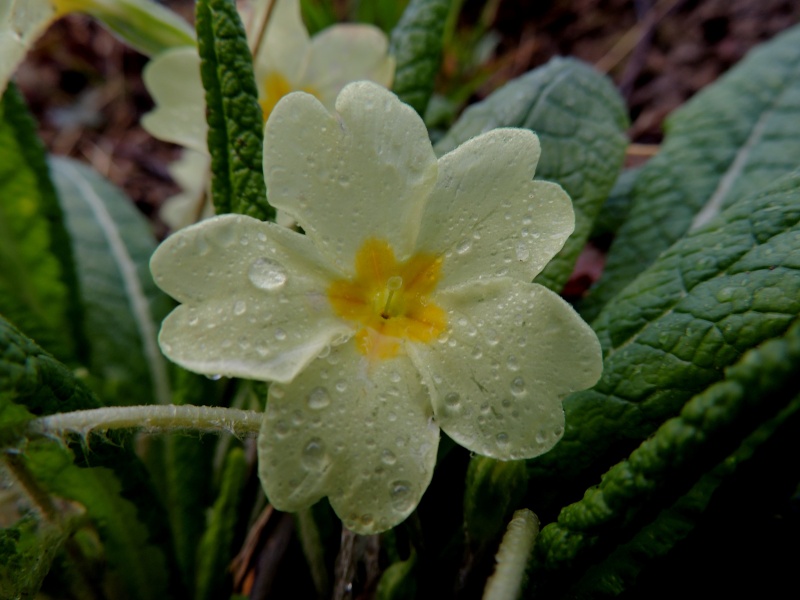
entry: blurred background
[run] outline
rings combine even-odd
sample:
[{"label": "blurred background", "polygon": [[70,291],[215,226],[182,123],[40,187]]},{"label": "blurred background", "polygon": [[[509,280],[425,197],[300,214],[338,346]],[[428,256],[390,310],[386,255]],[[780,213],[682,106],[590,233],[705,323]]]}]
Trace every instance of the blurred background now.
[{"label": "blurred background", "polygon": [[[740,60],[750,48],[800,21],[800,3],[795,0],[544,0],[453,0],[437,94],[426,116],[430,127],[446,129],[466,105],[479,101],[501,85],[557,55],[570,55],[584,60],[611,77],[628,103],[631,122],[628,164],[637,164],[658,150],[664,117]],[[137,125],[142,114],[153,106],[140,78],[147,58],[124,46],[89,18],[73,14],[55,23],[37,44],[15,77],[40,125],[42,138],[51,152],[83,159],[127,192],[142,212],[150,217],[159,237],[167,232],[157,217],[158,206],[178,189],[165,168],[180,155],[176,147],[153,139]],[[312,33],[336,21],[367,21],[389,31],[400,16],[407,0],[303,0],[304,19]],[[194,5],[193,0],[163,0],[163,4],[192,20]]]}]

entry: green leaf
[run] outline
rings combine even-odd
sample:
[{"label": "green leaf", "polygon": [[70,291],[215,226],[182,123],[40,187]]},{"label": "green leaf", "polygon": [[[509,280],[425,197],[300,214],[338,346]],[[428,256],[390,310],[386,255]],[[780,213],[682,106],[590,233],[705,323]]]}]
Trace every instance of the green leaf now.
[{"label": "green leaf", "polygon": [[536,178],[554,181],[560,184],[572,198],[576,218],[575,230],[563,249],[537,278],[537,282],[559,292],[567,280],[588,237],[593,223],[619,172],[627,142],[624,133],[628,125],[624,103],[610,80],[578,60],[558,58],[510,82],[481,102],[468,108],[446,136],[435,145],[437,154],[444,154],[472,137],[498,127],[524,127],[532,130],[539,136],[542,149],[540,161],[536,169]]},{"label": "green leaf", "polygon": [[[73,441],[70,450],[60,443],[49,440],[29,441],[22,446],[25,467],[45,490],[85,504],[89,516],[97,526],[105,545],[110,566],[132,590],[141,589],[141,598],[164,597],[165,582],[172,584],[166,574],[174,571],[168,532],[165,527],[164,511],[155,500],[143,467],[130,448],[130,440],[124,436],[110,435],[104,438],[92,439],[90,451]],[[12,404],[25,408],[35,416],[99,407],[100,403],[84,383],[76,378],[72,371],[57,361],[6,321],[0,318],[0,403],[0,407]],[[150,581],[138,581],[149,569],[153,569]],[[17,439],[23,432],[12,422]],[[0,437],[9,438],[8,429],[3,427]]]},{"label": "green leaf", "polygon": [[679,238],[710,220],[722,210],[747,197],[800,165],[800,108],[796,99],[800,93],[800,27],[795,27],[758,48],[716,83],[707,88],[669,118],[662,150],[641,169],[633,189],[633,205],[628,219],[621,228],[608,256],[605,274],[587,299],[585,314],[591,317],[607,302]]},{"label": "green leaf", "polygon": [[149,530],[140,522],[136,506],[123,497],[123,489],[114,472],[105,468],[82,468],[72,463],[72,455],[61,447],[48,441],[38,440],[28,444],[25,451],[25,465],[48,492],[79,502],[86,508],[104,543],[105,554],[111,569],[111,585],[116,597],[128,597],[134,599],[166,598],[169,581],[166,558],[163,550],[151,542]]},{"label": "green leaf", "polygon": [[602,207],[595,221],[590,235],[592,239],[604,236],[615,235],[618,230],[627,219],[633,202],[633,189],[642,167],[625,169],[619,176]]},{"label": "green leaf", "polygon": [[36,517],[34,512],[30,512],[12,526],[0,529],[0,598],[34,598],[50,569],[56,554],[62,550],[67,539],[73,532],[74,526],[64,527]]},{"label": "green leaf", "polygon": [[50,179],[42,145],[36,134],[36,126],[16,89],[10,85],[0,104],[0,265],[0,312],[37,339],[39,343],[69,362],[80,357],[82,337],[80,326],[81,314],[72,254],[57,198]]},{"label": "green leaf", "polygon": [[[800,422],[800,396],[787,409],[761,426],[743,442],[740,447],[697,481],[690,490],[672,505],[658,513],[654,520],[640,528],[634,535],[591,566],[569,590],[570,597],[589,597],[616,596],[640,582],[640,576],[655,568],[662,573],[671,565],[656,562],[667,556],[702,523],[705,537],[713,537],[712,547],[718,551],[722,535],[735,540],[736,547],[728,550],[726,554],[738,555],[750,545],[749,552],[758,552],[763,561],[769,562],[782,552],[781,547],[757,548],[747,538],[760,537],[754,530],[778,518],[772,511],[760,519],[755,517],[766,512],[760,503],[768,501],[771,488],[791,489],[796,482],[797,469],[787,469],[780,464],[797,446],[797,435]],[[696,549],[691,553],[703,553],[702,542],[696,535],[691,542]],[[745,521],[739,520],[743,503],[747,503],[749,518]],[[609,547],[610,540],[602,540],[592,551],[594,555],[598,546]],[[738,584],[728,584],[722,589],[734,589]],[[681,577],[691,581],[691,574],[683,573]],[[780,589],[781,583],[773,581],[772,585]],[[717,556],[718,561],[725,562],[724,556]],[[657,572],[650,577],[658,580]],[[624,539],[627,532],[619,532]],[[690,553],[684,560],[692,560]]]},{"label": "green leaf", "polygon": [[251,57],[242,23],[233,0],[198,0],[196,7],[196,22],[201,63],[201,75],[206,94],[209,130],[208,135],[208,147],[212,157],[212,195],[217,215],[232,212],[246,214],[263,220],[274,219],[274,210],[268,205],[262,167],[263,141],[263,114],[259,104]]},{"label": "green leaf", "polygon": [[653,432],[666,419],[674,417],[692,396],[723,378],[725,368],[735,363],[743,353],[770,339],[781,337],[800,312],[800,171],[778,182],[765,194],[740,201],[704,227],[674,245],[606,307],[594,324],[605,353],[604,372],[595,388],[574,394],[564,400],[567,428],[561,441],[551,452],[530,463],[533,470],[541,476],[549,475],[568,481],[582,472],[593,478],[602,467],[618,460]]},{"label": "green leaf", "polygon": [[175,13],[152,0],[116,0],[112,2],[104,1],[88,3],[84,10],[96,18],[106,27],[120,38],[127,44],[145,55],[153,56],[168,49],[184,46],[194,46],[196,42],[193,30],[184,20]]},{"label": "green leaf", "polygon": [[[633,529],[654,510],[670,505],[706,473],[729,455],[735,455],[743,440],[754,432],[756,436],[744,444],[763,442],[765,431],[757,431],[761,424],[777,417],[778,423],[800,409],[800,380],[796,377],[800,362],[800,319],[796,319],[783,337],[771,340],[745,354],[725,372],[725,378],[689,401],[678,416],[666,422],[626,460],[618,464],[606,473],[597,487],[589,489],[582,500],[563,509],[557,521],[543,528],[535,550],[538,567],[546,571],[569,568],[593,548],[601,555],[607,548],[602,544],[606,537],[624,536],[626,527]],[[745,448],[736,459],[746,458],[752,449]]]},{"label": "green leaf", "polygon": [[501,461],[477,455],[471,458],[467,472],[464,499],[464,515],[465,529],[471,541],[487,542],[499,534],[507,524],[523,495],[528,481],[528,475],[524,461]]},{"label": "green leaf", "polygon": [[[0,316],[0,399],[1,404],[13,403],[23,406],[35,416],[99,407],[100,403],[88,388],[76,378],[73,372],[46,352],[29,338],[24,335],[9,322]],[[18,421],[20,412],[3,410],[1,414],[13,415],[12,421]]]},{"label": "green leaf", "polygon": [[239,448],[234,448],[228,454],[223,472],[221,489],[213,508],[208,526],[198,549],[198,577],[195,596],[196,600],[219,598],[223,592],[226,574],[231,560],[232,543],[236,525],[240,517],[239,507],[241,499],[241,491],[246,479],[248,467],[243,451]]},{"label": "green leaf", "polygon": [[66,226],[70,232],[82,295],[85,318],[84,325],[90,348],[88,366],[99,392],[106,401],[121,404],[170,403],[170,389],[167,365],[157,345],[158,325],[172,307],[171,301],[155,285],[149,270],[149,260],[157,244],[147,222],[124,194],[92,169],[73,160],[54,157],[50,162],[54,181],[58,190]]},{"label": "green leaf", "polygon": [[[159,489],[163,495],[172,530],[176,553],[185,582],[194,585],[197,549],[205,527],[205,516],[212,499],[212,482],[208,475],[212,467],[213,452],[218,440],[217,436],[205,436],[199,439],[193,436],[171,435],[154,441],[148,452],[148,464],[158,460],[157,467],[161,472]],[[216,405],[220,395],[218,383],[179,368],[176,371],[173,404]]]},{"label": "green leaf", "polygon": [[393,90],[403,102],[408,103],[423,117],[433,91],[435,79],[440,66],[444,29],[447,18],[450,0],[410,0],[398,24],[392,31],[390,41],[390,53],[395,57],[396,66]]}]

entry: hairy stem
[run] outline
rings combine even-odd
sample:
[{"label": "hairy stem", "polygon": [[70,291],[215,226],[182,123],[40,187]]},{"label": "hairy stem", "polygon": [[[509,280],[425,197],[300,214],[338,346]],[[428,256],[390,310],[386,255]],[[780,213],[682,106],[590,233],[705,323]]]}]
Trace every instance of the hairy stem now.
[{"label": "hairy stem", "polygon": [[237,436],[255,435],[259,430],[263,416],[261,412],[220,407],[181,405],[150,405],[146,406],[109,407],[55,414],[35,419],[27,425],[30,433],[46,436],[62,436],[69,433],[75,433],[84,436],[95,430],[142,428],[149,432],[167,432],[190,429],[205,432],[217,432],[226,431]]}]

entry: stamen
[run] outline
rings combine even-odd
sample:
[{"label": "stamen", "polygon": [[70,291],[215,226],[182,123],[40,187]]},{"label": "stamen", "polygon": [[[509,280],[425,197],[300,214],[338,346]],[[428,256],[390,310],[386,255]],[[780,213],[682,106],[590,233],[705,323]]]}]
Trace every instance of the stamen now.
[{"label": "stamen", "polygon": [[393,276],[387,279],[386,287],[389,292],[386,301],[384,309],[381,313],[381,317],[384,319],[388,319],[391,315],[389,309],[395,292],[401,288],[403,284],[403,279],[399,276]]}]

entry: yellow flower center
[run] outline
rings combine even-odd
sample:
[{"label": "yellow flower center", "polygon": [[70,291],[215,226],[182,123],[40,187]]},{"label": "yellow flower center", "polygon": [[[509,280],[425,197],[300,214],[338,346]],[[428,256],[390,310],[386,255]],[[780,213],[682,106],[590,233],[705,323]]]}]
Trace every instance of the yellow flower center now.
[{"label": "yellow flower center", "polygon": [[275,106],[282,97],[293,91],[303,91],[311,94],[320,99],[315,90],[309,86],[298,89],[294,89],[283,75],[278,72],[269,72],[263,81],[262,94],[259,103],[262,109],[263,116],[265,123]]},{"label": "yellow flower center", "polygon": [[444,311],[430,301],[430,295],[436,287],[440,278],[442,259],[431,254],[419,253],[402,262],[397,261],[392,249],[386,241],[377,239],[367,239],[357,253],[355,260],[355,276],[351,279],[336,280],[328,288],[328,297],[336,314],[348,320],[355,321],[363,326],[356,335],[357,346],[362,353],[373,358],[391,358],[399,353],[402,340],[406,339],[418,342],[432,342],[446,327],[446,316]]}]

